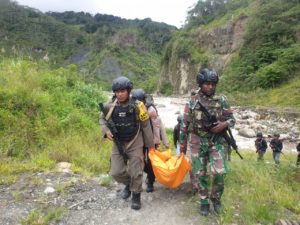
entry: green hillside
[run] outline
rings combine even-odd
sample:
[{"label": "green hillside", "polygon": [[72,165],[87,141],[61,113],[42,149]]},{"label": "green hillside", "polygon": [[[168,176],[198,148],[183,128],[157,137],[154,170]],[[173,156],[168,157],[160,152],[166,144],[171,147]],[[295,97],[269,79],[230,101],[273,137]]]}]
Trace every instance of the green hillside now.
[{"label": "green hillside", "polygon": [[[269,104],[281,106],[295,106],[299,108],[299,92],[295,93],[291,90],[287,91],[287,87],[295,88],[299,86],[300,52],[300,38],[299,34],[300,28],[300,8],[299,1],[295,0],[290,1],[278,0],[255,1],[249,0],[209,0],[205,1],[201,0],[188,13],[187,22],[184,28],[173,35],[163,54],[162,62],[163,68],[169,68],[162,75],[162,84],[180,79],[174,72],[180,67],[179,63],[183,60],[188,62],[188,72],[195,74],[200,67],[214,67],[221,76],[219,90],[228,94],[235,95],[234,98],[242,100],[241,102],[236,101],[237,104]],[[187,82],[190,84],[195,82],[194,76],[190,75]],[[244,102],[239,96],[252,96]],[[286,95],[280,92],[295,94],[290,95],[286,102]],[[173,87],[173,93],[177,90],[179,85]],[[174,78],[166,81],[170,76]],[[192,89],[188,86],[187,90]]]},{"label": "green hillside", "polygon": [[81,75],[86,81],[102,83],[103,88],[110,89],[110,83],[113,78],[122,75],[128,76],[138,84],[150,83],[150,86],[142,86],[148,91],[154,92],[159,75],[159,67],[161,52],[165,44],[170,38],[176,27],[161,23],[155,22],[150,19],[138,20],[127,20],[111,15],[104,15],[100,14],[92,15],[88,13],[80,12],[76,13],[71,11],[60,13],[51,12],[44,14],[34,9],[20,6],[15,2],[8,0],[4,0],[0,2],[0,27],[2,28],[0,34],[0,56],[5,57],[21,57],[26,59],[37,60],[44,59],[54,68],[58,66],[65,66],[71,63],[78,65]]}]

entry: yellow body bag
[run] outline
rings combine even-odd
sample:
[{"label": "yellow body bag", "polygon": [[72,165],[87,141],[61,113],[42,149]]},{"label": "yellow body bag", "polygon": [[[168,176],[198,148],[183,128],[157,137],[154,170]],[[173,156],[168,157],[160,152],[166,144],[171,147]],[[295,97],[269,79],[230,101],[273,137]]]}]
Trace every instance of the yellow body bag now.
[{"label": "yellow body bag", "polygon": [[162,152],[155,150],[150,150],[148,154],[149,158],[150,158],[153,170],[157,181],[163,185],[164,185],[170,188],[175,188],[179,186],[182,182],[185,177],[186,173],[190,171],[191,167],[188,158],[182,153],[178,156],[172,156],[171,150],[167,149],[166,151]]}]

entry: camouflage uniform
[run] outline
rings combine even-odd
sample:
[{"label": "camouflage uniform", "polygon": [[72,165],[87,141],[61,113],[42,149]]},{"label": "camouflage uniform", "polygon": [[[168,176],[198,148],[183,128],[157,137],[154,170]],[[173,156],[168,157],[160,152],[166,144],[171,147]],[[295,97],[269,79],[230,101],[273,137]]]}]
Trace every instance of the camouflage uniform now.
[{"label": "camouflage uniform", "polygon": [[197,187],[200,198],[201,204],[209,204],[208,181],[208,173],[213,174],[212,187],[210,198],[220,200],[224,190],[224,176],[228,170],[224,157],[224,140],[222,136],[209,132],[205,127],[208,123],[207,119],[201,110],[199,104],[196,103],[198,99],[207,109],[211,114],[215,115],[219,121],[227,121],[230,127],[234,126],[235,122],[232,111],[225,96],[218,96],[214,95],[209,97],[203,94],[200,89],[197,95],[192,96],[188,103],[185,105],[184,114],[184,122],[181,129],[180,140],[181,145],[185,145],[188,141],[191,152],[192,168],[192,172],[197,183],[193,183]]}]

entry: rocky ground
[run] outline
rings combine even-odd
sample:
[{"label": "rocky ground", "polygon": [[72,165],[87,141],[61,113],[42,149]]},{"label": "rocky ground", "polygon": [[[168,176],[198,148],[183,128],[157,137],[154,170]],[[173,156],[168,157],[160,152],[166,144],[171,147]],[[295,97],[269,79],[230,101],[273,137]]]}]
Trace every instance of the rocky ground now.
[{"label": "rocky ground", "polygon": [[209,225],[218,224],[216,215],[212,213],[209,217],[205,218],[201,217],[198,212],[198,205],[195,197],[191,198],[190,186],[188,182],[183,183],[178,189],[168,189],[156,183],[154,192],[150,193],[142,192],[142,208],[138,211],[130,209],[131,200],[124,200],[120,198],[123,186],[114,182],[111,182],[105,186],[99,185],[107,178],[106,176],[96,177],[89,179],[85,179],[68,170],[63,172],[38,173],[22,175],[17,182],[10,186],[0,186],[0,225],[16,225],[22,223],[34,209],[40,209],[40,214],[47,209],[61,207],[65,210],[61,219],[53,221],[49,224],[64,225],[89,225],[93,224],[114,225],[141,225],[146,224],[159,225],[166,224],[175,225],[198,224]]}]

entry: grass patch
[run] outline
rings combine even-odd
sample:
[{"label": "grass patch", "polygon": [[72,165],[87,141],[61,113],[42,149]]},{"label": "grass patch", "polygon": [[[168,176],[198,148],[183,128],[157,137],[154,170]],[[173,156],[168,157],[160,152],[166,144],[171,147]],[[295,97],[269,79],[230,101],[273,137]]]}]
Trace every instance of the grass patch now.
[{"label": "grass patch", "polygon": [[43,212],[43,211],[39,209],[35,209],[32,211],[30,213],[27,218],[23,219],[21,222],[22,225],[46,225],[50,223],[48,222],[58,221],[62,216],[64,212],[64,209],[62,208],[49,208],[51,209],[47,209],[46,212]]},{"label": "grass patch", "polygon": [[295,180],[295,174],[300,173],[300,168],[295,166],[296,155],[292,154],[286,154],[281,157],[281,162],[280,166],[276,167],[269,151],[267,154],[264,162],[256,162],[256,153],[242,152],[246,159],[243,161],[239,160],[235,155],[233,161],[229,163],[230,171],[226,177],[225,190],[223,198],[224,212],[220,218],[224,224],[235,223],[248,225],[253,224],[269,224],[279,219],[299,220],[300,216],[300,196],[299,192],[300,184],[299,180]]}]

